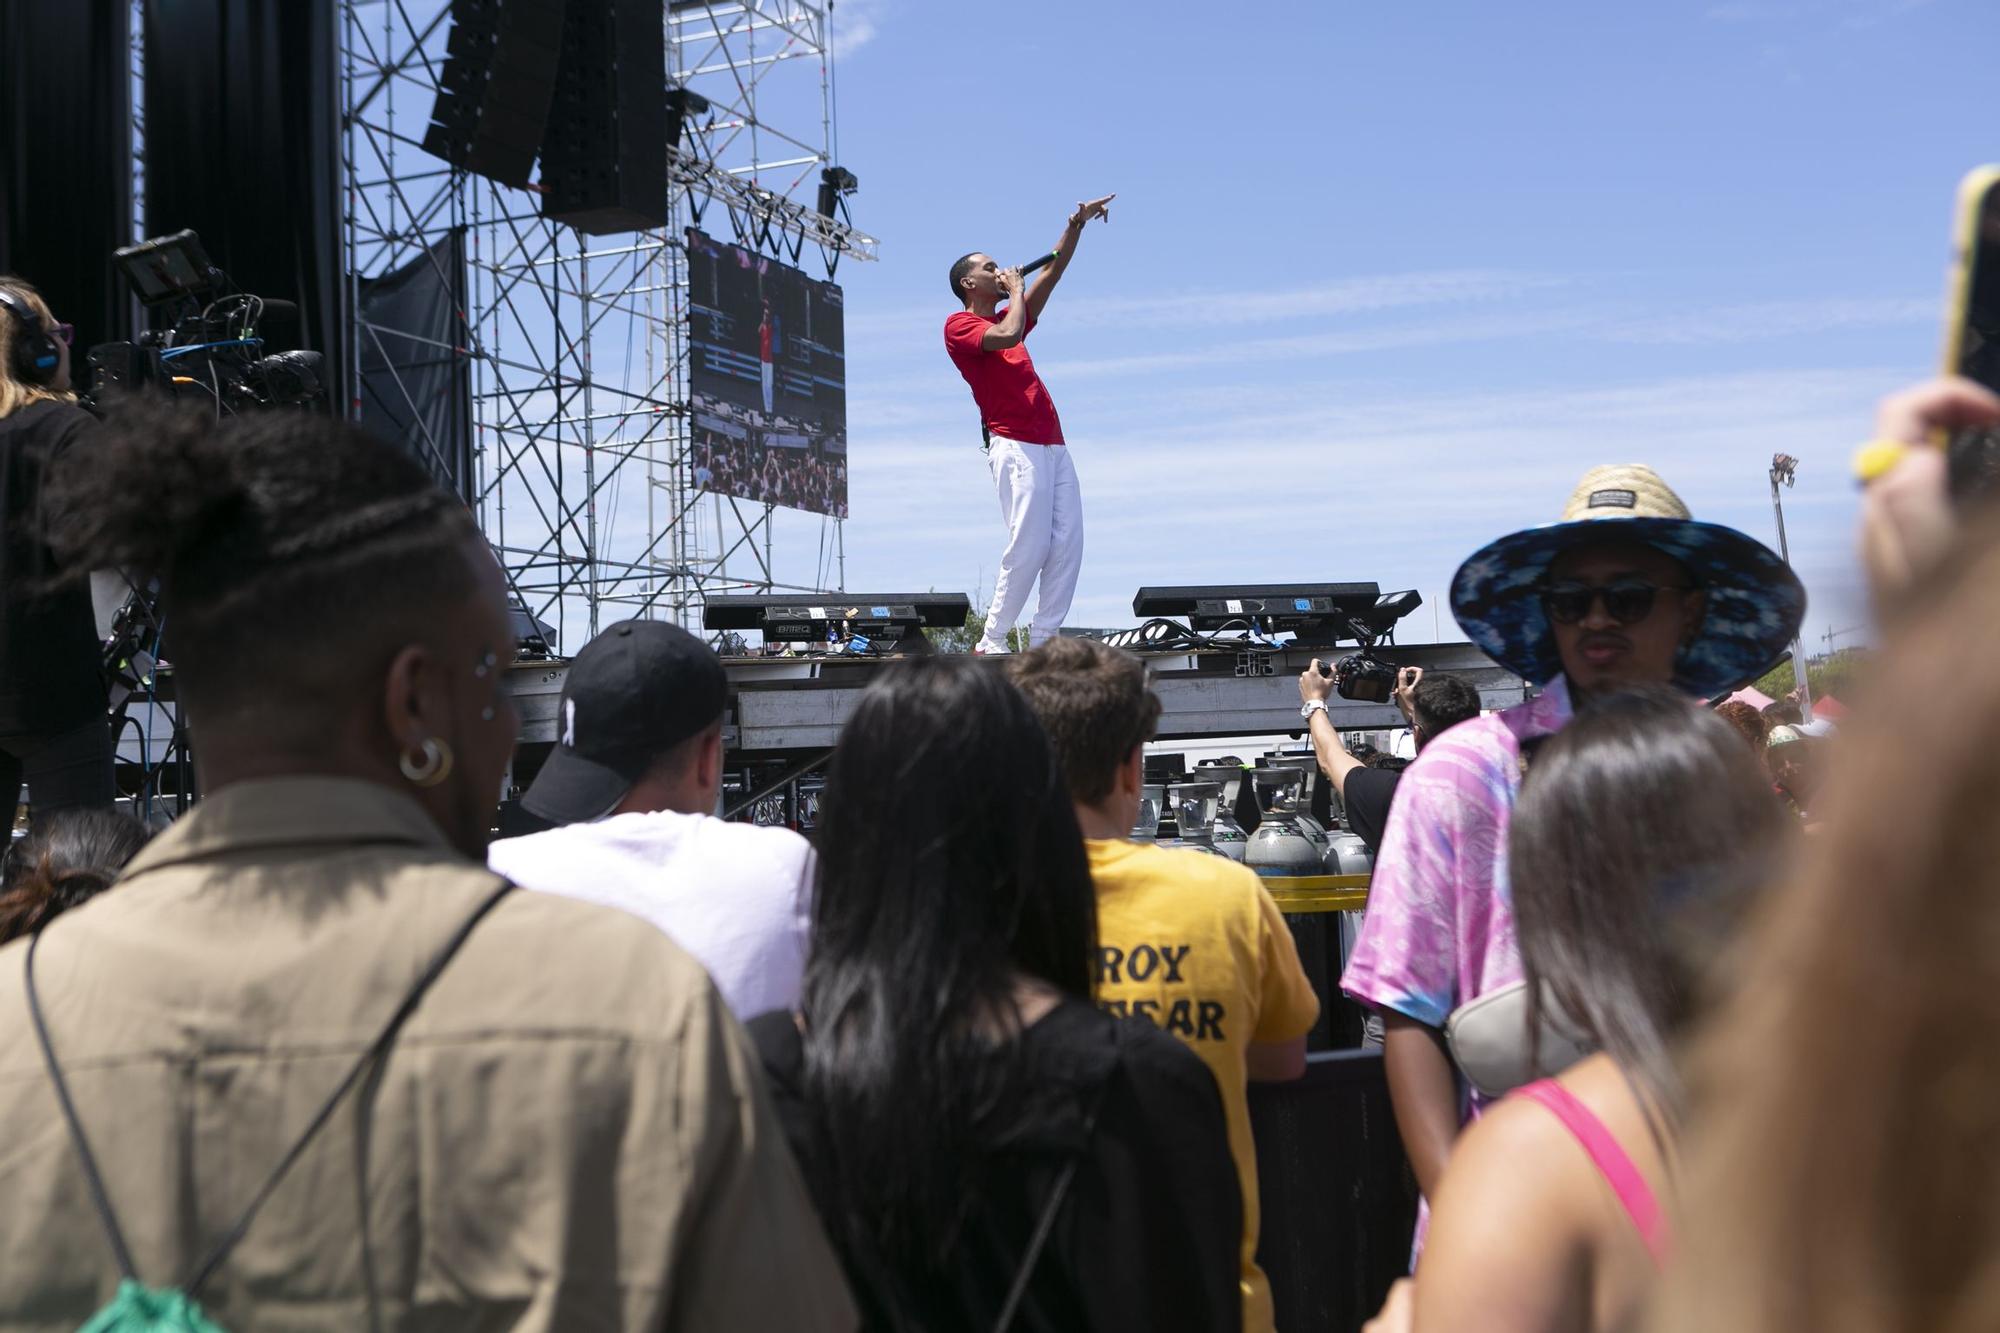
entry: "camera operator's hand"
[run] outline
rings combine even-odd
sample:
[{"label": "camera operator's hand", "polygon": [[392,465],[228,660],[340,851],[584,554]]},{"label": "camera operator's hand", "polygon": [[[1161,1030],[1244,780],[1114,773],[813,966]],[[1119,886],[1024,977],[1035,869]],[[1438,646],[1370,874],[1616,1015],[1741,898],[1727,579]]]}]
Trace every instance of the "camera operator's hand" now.
[{"label": "camera operator's hand", "polygon": [[1392,697],[1397,707],[1405,718],[1414,721],[1413,693],[1424,673],[1421,667],[1406,666],[1399,669],[1395,688]]},{"label": "camera operator's hand", "polygon": [[1299,688],[1302,704],[1317,701],[1323,702],[1334,693],[1334,681],[1331,676],[1322,674],[1322,664],[1316,657],[1299,678]]}]

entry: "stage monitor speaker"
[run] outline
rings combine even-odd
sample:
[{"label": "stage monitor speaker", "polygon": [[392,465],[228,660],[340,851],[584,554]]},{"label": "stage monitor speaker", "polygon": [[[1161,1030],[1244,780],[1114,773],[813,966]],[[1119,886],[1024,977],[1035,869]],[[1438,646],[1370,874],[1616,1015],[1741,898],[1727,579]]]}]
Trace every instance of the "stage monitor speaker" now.
[{"label": "stage monitor speaker", "polygon": [[876,594],[839,594],[821,595],[781,594],[716,594],[706,599],[703,623],[708,630],[758,630],[775,642],[823,641],[829,627],[881,637],[908,637],[888,634],[892,630],[927,628],[963,628],[970,613],[970,601],[964,594],[910,593]]},{"label": "stage monitor speaker", "polygon": [[665,227],[670,220],[667,158],[688,104],[685,94],[670,112],[666,82],[664,25],[658,0],[573,0],[563,34],[562,55],[542,153],[543,215],[589,234],[613,234]]},{"label": "stage monitor speaker", "polygon": [[451,0],[452,25],[424,149],[449,163],[511,186],[526,188],[541,150],[555,89],[564,36],[566,0]]}]

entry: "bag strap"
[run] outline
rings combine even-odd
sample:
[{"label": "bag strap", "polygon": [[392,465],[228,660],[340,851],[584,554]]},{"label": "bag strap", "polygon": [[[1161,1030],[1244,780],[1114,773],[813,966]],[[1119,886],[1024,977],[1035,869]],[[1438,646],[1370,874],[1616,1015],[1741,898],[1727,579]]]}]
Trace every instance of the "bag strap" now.
[{"label": "bag strap", "polygon": [[[241,1240],[260,1209],[366,1071],[386,1056],[399,1032],[427,992],[482,919],[516,886],[506,880],[477,906],[434,957],[367,1048],[346,1073],[260,1187],[238,1219],[200,1262],[179,1289],[192,1298]],[[44,931],[37,929],[30,942],[24,964],[28,1007],[35,1032],[71,1138],[79,1156],[93,1204],[108,1235],[123,1278],[138,1281],[130,1250],[108,1198],[97,1162],[89,1146],[65,1078],[56,1059],[34,981],[35,956]]]},{"label": "bag strap", "polygon": [[[1064,1165],[1038,1220],[1018,1269],[994,1326],[994,1333],[1007,1333],[1021,1302],[1075,1175],[1082,1155],[1081,1151]],[[1109,1081],[1096,1092],[1084,1125],[1084,1151],[1088,1149]]]}]

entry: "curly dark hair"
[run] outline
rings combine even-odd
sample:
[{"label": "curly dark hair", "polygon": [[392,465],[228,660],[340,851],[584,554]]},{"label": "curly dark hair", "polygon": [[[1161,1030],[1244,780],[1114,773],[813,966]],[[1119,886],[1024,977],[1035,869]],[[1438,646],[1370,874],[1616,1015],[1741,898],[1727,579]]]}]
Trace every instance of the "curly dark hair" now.
[{"label": "curly dark hair", "polygon": [[1715,713],[1734,728],[1761,758],[1763,754],[1766,738],[1773,724],[1752,704],[1739,700],[1728,700],[1716,706]]},{"label": "curly dark hair", "polygon": [[47,496],[52,542],[67,569],[120,568],[137,581],[158,577],[170,656],[193,723],[256,727],[290,741],[324,740],[335,700],[349,699],[395,648],[476,587],[467,544],[477,533],[469,512],[414,459],[370,435],[327,418],[298,413],[255,413],[223,422],[163,404],[136,404],[121,411],[86,450],[70,450],[52,471]]}]

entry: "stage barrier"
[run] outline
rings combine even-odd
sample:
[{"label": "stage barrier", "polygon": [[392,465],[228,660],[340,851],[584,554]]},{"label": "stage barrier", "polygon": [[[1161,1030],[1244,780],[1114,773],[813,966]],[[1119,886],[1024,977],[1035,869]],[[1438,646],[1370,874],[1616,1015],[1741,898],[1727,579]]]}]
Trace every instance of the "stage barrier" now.
[{"label": "stage barrier", "polygon": [[1339,976],[1367,891],[1367,875],[1265,879],[1295,936],[1302,964],[1321,1001],[1322,1017],[1308,1037],[1308,1073],[1295,1083],[1250,1085],[1249,1104],[1257,1148],[1262,1214],[1259,1260],[1271,1282],[1278,1327],[1288,1333],[1354,1333],[1378,1310],[1392,1282],[1407,1272],[1418,1193],[1393,1119],[1380,1047],[1363,1048],[1366,1012],[1339,991]]}]

